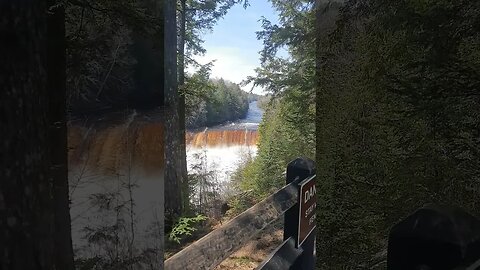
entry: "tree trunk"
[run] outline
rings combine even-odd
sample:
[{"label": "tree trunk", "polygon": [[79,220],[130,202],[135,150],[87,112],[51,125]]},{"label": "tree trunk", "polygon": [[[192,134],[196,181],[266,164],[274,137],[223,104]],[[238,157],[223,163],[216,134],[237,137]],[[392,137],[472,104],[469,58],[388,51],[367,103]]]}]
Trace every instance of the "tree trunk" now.
[{"label": "tree trunk", "polygon": [[180,164],[180,168],[183,182],[181,188],[182,195],[182,199],[184,211],[188,211],[189,205],[189,189],[187,172],[186,151],[186,126],[185,97],[185,93],[183,90],[185,86],[185,53],[186,23],[186,0],[180,0],[181,8],[179,12],[180,30],[179,34],[178,47],[178,87],[182,90],[179,96],[178,112],[179,116],[179,132],[180,148],[179,152]]},{"label": "tree trunk", "polygon": [[179,139],[179,123],[178,106],[179,100],[177,88],[177,58],[176,9],[176,1],[164,1],[163,17],[164,21],[164,69],[165,73],[164,86],[165,105],[167,110],[167,115],[165,123],[165,162],[166,160],[165,170],[165,231],[169,231],[174,221],[182,214],[181,185],[183,182],[181,170],[180,169],[181,165],[179,155],[179,148],[180,144]]},{"label": "tree trunk", "polygon": [[54,213],[55,215],[55,256],[57,269],[74,270],[73,252],[71,234],[71,224],[69,206],[68,167],[66,113],[66,50],[65,27],[65,14],[63,6],[55,6],[58,0],[48,0],[48,6],[50,7],[47,24],[47,86],[49,97],[49,114],[50,134],[49,136],[51,148],[51,174],[53,186]]},{"label": "tree trunk", "polygon": [[[327,157],[328,151],[325,146],[325,142],[324,138],[328,138],[330,136],[328,128],[324,126],[323,120],[328,116],[328,109],[333,105],[328,102],[332,99],[327,86],[330,79],[326,74],[326,68],[331,60],[330,54],[328,37],[330,33],[336,29],[336,24],[339,17],[339,11],[341,6],[343,6],[343,0],[316,0],[315,5],[316,23],[315,21],[316,43],[316,156],[317,176],[322,177],[322,172],[326,172],[324,168],[329,166]],[[335,236],[327,232],[338,229],[328,227],[328,223],[321,220],[317,220],[317,227],[319,228],[317,232],[317,264],[328,269],[332,267],[331,263],[332,259],[336,254],[332,252],[335,241],[334,240]],[[332,184],[328,181],[322,181],[317,184],[317,188],[326,190],[318,196],[317,200],[334,197]],[[319,208],[317,211],[324,210]],[[332,191],[327,193],[328,189]]]},{"label": "tree trunk", "polygon": [[52,145],[49,136],[50,125],[49,112],[49,96],[47,84],[47,4],[45,0],[27,1],[8,0],[0,2],[0,55],[0,87],[2,94],[0,101],[0,128],[2,137],[0,147],[0,263],[0,269],[19,270],[42,269],[60,269],[55,266],[54,234],[55,226],[54,210],[52,197],[51,166]]}]

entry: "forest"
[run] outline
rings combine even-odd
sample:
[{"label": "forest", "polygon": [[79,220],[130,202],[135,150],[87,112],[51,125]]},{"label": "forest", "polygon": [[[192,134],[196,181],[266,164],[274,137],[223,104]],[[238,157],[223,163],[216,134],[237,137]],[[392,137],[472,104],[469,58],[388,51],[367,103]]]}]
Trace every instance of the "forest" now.
[{"label": "forest", "polygon": [[[245,117],[247,113],[250,99],[252,100],[247,92],[243,91],[239,86],[231,82],[220,79],[217,80],[211,79],[199,88],[196,88],[197,92],[193,94],[186,94],[186,128],[194,129],[194,128],[210,126],[240,119]],[[205,89],[204,92],[200,93],[199,89]]]},{"label": "forest", "polygon": [[[318,10],[318,29],[332,29],[329,34],[319,32],[317,47],[317,174],[323,180],[318,183],[319,197],[318,224],[320,229],[318,245],[319,267],[324,268],[383,268],[381,257],[385,252],[388,229],[414,210],[428,203],[455,205],[478,217],[480,213],[477,202],[479,197],[479,147],[480,101],[478,93],[480,82],[480,3],[476,1],[398,1],[394,3],[380,0],[367,1],[349,1],[332,9]],[[321,20],[322,17],[335,19],[337,27],[333,30],[332,22]]]},{"label": "forest", "polygon": [[[0,269],[162,269],[164,247],[168,256],[212,230],[214,226],[235,216],[285,185],[285,164],[300,156],[316,160],[317,184],[317,220],[316,261],[318,269],[386,269],[388,234],[393,225],[427,203],[455,205],[480,218],[480,1],[462,0],[269,0],[280,18],[277,23],[261,18],[262,29],[255,34],[264,44],[259,56],[262,64],[244,83],[262,87],[268,96],[261,97],[242,91],[241,86],[222,79],[210,79],[211,63],[201,66],[194,57],[204,53],[202,34],[208,31],[236,4],[248,9],[248,0],[182,0],[178,1],[108,0],[42,0],[30,2],[9,0],[0,2],[1,56],[0,83],[5,98],[0,99],[0,129],[2,133],[0,183]],[[256,100],[265,111],[258,130],[259,139],[256,157],[246,155],[233,177],[233,187],[239,196],[230,196],[226,202],[217,201],[212,173],[205,169],[205,158],[199,155],[196,173],[187,174],[185,130],[215,125],[244,117],[252,100]],[[78,167],[80,172],[90,163],[100,168],[116,181],[119,191],[92,195],[89,207],[98,211],[95,215],[108,221],[102,227],[86,226],[83,231],[87,248],[81,251],[72,245],[71,188],[71,143],[76,137],[79,142],[76,149],[91,149],[97,155]],[[132,156],[152,162],[141,165],[162,174],[162,196],[161,219],[157,227],[148,227],[153,233],[144,237],[158,245],[135,246],[140,238],[132,193],[139,186],[131,181]],[[205,200],[191,200],[195,187],[205,186]],[[101,141],[100,146],[87,148],[86,139]],[[87,118],[101,122],[102,126],[87,125]],[[195,67],[197,72],[187,73],[187,67]],[[111,119],[114,127],[103,125]],[[153,149],[149,155],[141,149]]]}]

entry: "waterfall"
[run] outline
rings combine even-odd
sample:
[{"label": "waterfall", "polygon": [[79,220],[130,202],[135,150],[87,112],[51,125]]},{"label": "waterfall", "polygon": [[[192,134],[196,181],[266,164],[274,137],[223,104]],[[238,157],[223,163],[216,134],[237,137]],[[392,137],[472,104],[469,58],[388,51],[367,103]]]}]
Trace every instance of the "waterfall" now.
[{"label": "waterfall", "polygon": [[220,185],[221,194],[226,195],[228,192],[228,183],[232,175],[237,169],[239,165],[247,157],[252,157],[256,155],[259,134],[257,130],[262,117],[263,112],[258,108],[256,102],[251,102],[249,110],[245,119],[241,119],[233,123],[228,123],[214,127],[206,128],[201,131],[190,131],[186,133],[187,156],[187,167],[190,173],[195,173],[198,169],[199,160],[198,156],[205,157],[201,166],[205,166],[205,171],[213,172],[216,176]]},{"label": "waterfall", "polygon": [[187,145],[195,148],[210,147],[218,147],[241,146],[255,146],[258,141],[258,132],[255,130],[242,129],[240,130],[206,130],[196,133],[192,132],[188,132],[186,137],[186,141]]},{"label": "waterfall", "polygon": [[127,221],[123,224],[134,224],[132,229],[125,230],[125,239],[130,237],[138,247],[149,246],[156,240],[149,235],[152,227],[159,222],[154,218],[160,213],[162,208],[159,193],[163,192],[162,188],[164,160],[164,129],[161,119],[145,121],[145,115],[132,111],[119,113],[119,117],[106,116],[104,122],[100,123],[96,122],[88,124],[79,121],[70,123],[68,129],[69,185],[70,189],[72,226],[72,238],[74,247],[89,252],[89,245],[86,241],[84,227],[96,227],[111,224],[117,216],[113,211],[106,212],[93,204],[95,196],[115,196],[113,203],[130,207],[128,211],[123,211],[120,218]]}]

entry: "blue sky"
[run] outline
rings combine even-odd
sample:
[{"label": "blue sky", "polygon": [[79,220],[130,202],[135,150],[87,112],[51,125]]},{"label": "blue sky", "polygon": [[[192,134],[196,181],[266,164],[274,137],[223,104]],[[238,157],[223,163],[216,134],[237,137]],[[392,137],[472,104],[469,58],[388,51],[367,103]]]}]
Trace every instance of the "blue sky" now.
[{"label": "blue sky", "polygon": [[[223,78],[232,82],[239,83],[248,76],[255,75],[254,69],[260,66],[259,56],[258,52],[263,48],[262,41],[256,39],[256,32],[262,29],[260,20],[263,15],[265,17],[276,24],[278,18],[275,11],[267,0],[250,0],[250,6],[244,9],[242,5],[237,5],[232,8],[224,18],[220,20],[211,33],[207,33],[202,37],[205,41],[204,46],[207,52],[204,56],[196,56],[196,60],[203,64],[216,60],[212,69],[211,77],[216,78]],[[252,92],[257,93],[262,93],[261,89],[257,88]],[[250,91],[251,87],[247,86],[243,90]]]}]

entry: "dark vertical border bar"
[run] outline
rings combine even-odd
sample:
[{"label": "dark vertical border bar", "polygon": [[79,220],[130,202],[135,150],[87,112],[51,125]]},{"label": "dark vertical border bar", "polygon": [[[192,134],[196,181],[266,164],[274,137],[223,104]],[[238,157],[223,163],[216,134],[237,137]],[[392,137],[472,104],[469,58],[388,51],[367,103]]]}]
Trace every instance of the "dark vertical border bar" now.
[{"label": "dark vertical border bar", "polygon": [[47,23],[47,83],[49,103],[49,114],[50,128],[49,137],[51,144],[51,156],[52,160],[51,175],[53,186],[53,202],[55,221],[55,233],[54,238],[55,242],[56,266],[58,269],[69,270],[74,270],[74,259],[71,234],[71,223],[69,203],[68,170],[67,136],[66,83],[66,49],[65,26],[65,11],[63,6],[58,0],[48,0]]}]

